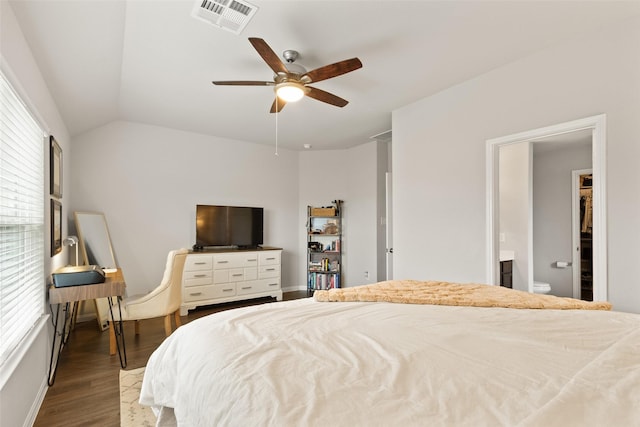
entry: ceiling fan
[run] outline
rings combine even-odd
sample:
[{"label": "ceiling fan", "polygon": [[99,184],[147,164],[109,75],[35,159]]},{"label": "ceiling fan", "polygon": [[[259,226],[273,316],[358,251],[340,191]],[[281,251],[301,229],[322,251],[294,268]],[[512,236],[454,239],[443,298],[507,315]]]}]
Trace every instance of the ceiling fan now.
[{"label": "ceiling fan", "polygon": [[305,96],[339,107],[343,107],[348,104],[348,101],[330,93],[308,85],[314,83],[342,75],[362,67],[361,61],[357,58],[352,58],[318,68],[307,72],[305,68],[293,62],[298,58],[298,52],[291,50],[284,51],[283,56],[287,63],[283,63],[276,54],[262,38],[249,38],[250,42],[266,63],[275,73],[273,81],[213,81],[213,85],[262,86],[273,86],[277,96],[271,107],[270,113],[279,113],[288,102],[294,102]]}]

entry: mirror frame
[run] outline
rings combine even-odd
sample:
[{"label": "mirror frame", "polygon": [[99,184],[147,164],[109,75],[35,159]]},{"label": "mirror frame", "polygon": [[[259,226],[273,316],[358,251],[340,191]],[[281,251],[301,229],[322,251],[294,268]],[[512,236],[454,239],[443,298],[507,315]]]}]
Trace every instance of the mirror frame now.
[{"label": "mirror frame", "polygon": [[[524,142],[530,142],[534,140],[581,130],[591,129],[592,133],[593,204],[593,301],[607,301],[608,295],[606,198],[606,114],[601,114],[594,116],[487,140],[486,145],[486,240],[487,244],[486,257],[487,284],[499,285],[499,257],[498,194],[498,152],[500,147],[505,145]],[[533,283],[528,283],[531,293]]]}]

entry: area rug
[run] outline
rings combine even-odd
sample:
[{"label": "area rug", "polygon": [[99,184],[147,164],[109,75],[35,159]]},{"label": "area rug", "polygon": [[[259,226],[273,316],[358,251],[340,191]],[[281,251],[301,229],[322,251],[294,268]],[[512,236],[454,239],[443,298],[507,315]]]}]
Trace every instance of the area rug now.
[{"label": "area rug", "polygon": [[131,370],[120,370],[120,409],[121,427],[152,427],[156,425],[156,419],[154,414],[150,407],[143,406],[138,403],[145,367]]}]

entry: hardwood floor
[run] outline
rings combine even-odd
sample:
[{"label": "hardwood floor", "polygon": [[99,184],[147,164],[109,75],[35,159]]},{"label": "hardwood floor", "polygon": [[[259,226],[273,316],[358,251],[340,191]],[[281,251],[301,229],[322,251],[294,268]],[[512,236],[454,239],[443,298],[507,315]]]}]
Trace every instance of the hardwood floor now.
[{"label": "hardwood floor", "polygon": [[[109,333],[99,331],[95,321],[77,324],[61,354],[55,383],[48,390],[35,422],[34,426],[39,427],[66,426],[95,426],[120,426],[119,379],[120,364],[117,356],[109,356]],[[165,338],[162,318],[145,320],[140,323],[140,335],[135,336],[133,324],[125,324],[125,335],[128,364],[126,370],[145,366],[150,355]],[[181,319],[183,325],[202,316],[221,311],[249,305],[268,303],[270,298],[257,300],[223,304],[195,309]],[[288,300],[308,297],[306,291],[284,292],[283,299]]]}]

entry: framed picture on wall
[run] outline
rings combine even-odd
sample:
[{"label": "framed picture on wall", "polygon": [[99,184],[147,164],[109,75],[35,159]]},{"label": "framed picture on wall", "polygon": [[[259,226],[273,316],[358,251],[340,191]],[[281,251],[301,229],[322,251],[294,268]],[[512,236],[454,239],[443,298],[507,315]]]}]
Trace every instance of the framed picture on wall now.
[{"label": "framed picture on wall", "polygon": [[50,137],[50,194],[55,197],[60,198],[62,197],[62,150],[52,134]]},{"label": "framed picture on wall", "polygon": [[51,198],[51,257],[61,252],[62,246],[62,206],[60,202]]}]

